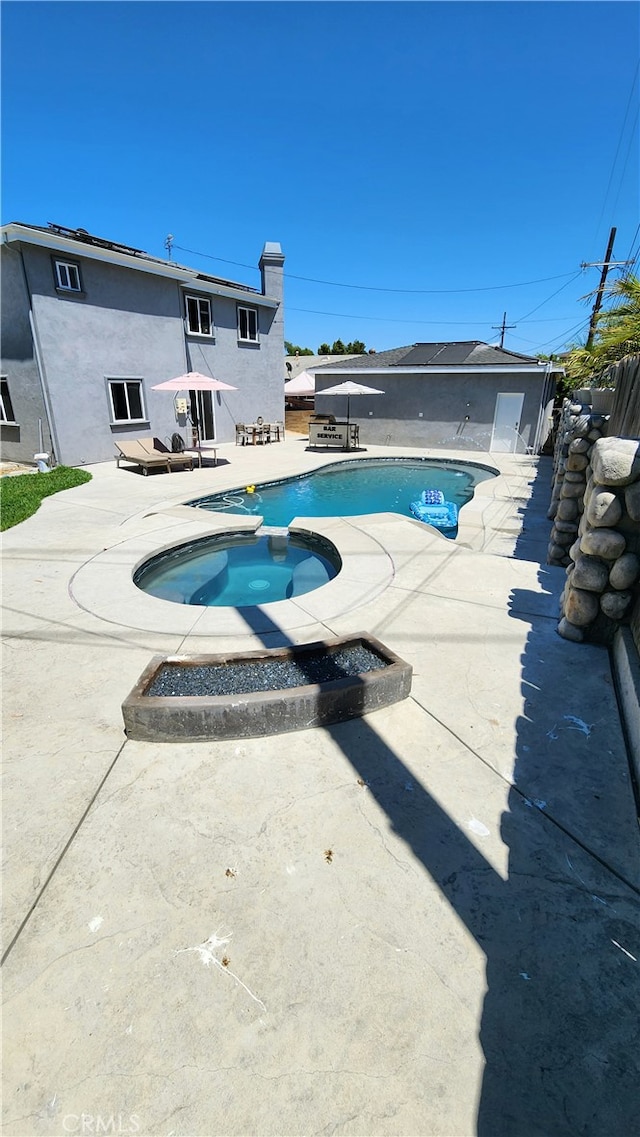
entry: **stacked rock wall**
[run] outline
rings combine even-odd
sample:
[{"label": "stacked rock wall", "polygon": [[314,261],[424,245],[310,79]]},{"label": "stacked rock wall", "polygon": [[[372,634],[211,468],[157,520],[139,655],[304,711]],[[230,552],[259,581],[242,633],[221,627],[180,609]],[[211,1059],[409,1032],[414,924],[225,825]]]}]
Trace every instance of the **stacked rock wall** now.
[{"label": "stacked rock wall", "polygon": [[547,559],[547,563],[567,567],[570,563],[569,550],[575,541],[584,507],[584,496],[590,469],[591,452],[596,442],[606,434],[607,419],[605,415],[591,413],[590,407],[565,400],[558,425],[554,455],[554,478],[551,501],[548,517],[553,521]]},{"label": "stacked rock wall", "polygon": [[[554,531],[562,502],[575,500],[572,496],[563,496],[564,485],[577,486],[577,481],[566,481],[567,473],[580,472],[584,477],[583,499],[577,499],[579,519],[574,540],[566,554],[567,578],[561,601],[561,618],[557,631],[567,639],[610,643],[620,622],[627,619],[638,603],[640,570],[640,444],[639,440],[602,437],[590,440],[589,435],[598,426],[571,439],[568,444],[567,463],[559,495]],[[588,459],[584,471],[571,471],[571,454]],[[583,440],[592,442],[588,450],[578,446],[572,451],[573,443]],[[553,540],[550,547],[550,563],[565,563],[551,560],[551,550],[564,548]]]}]

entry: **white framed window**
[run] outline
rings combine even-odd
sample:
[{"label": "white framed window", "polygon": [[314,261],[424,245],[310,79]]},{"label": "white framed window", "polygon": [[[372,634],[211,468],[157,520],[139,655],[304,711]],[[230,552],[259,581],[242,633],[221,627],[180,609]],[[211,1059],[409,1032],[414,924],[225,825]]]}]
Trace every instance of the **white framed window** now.
[{"label": "white framed window", "polygon": [[258,342],[258,313],[257,309],[238,306],[237,312],[238,320],[238,340],[244,342]]},{"label": "white framed window", "polygon": [[146,421],[143,394],[143,385],[141,379],[109,378],[107,382],[110,400],[111,418],[112,423],[124,423]]},{"label": "white framed window", "polygon": [[11,423],[16,422],[10,396],[7,376],[0,376],[0,422]]},{"label": "white framed window", "polygon": [[55,260],[55,264],[56,284],[57,288],[67,291],[71,291],[78,292],[82,291],[79,266],[77,263]]},{"label": "white framed window", "polygon": [[211,303],[208,298],[195,295],[185,295],[185,304],[187,331],[192,334],[212,336],[213,332],[212,324]]}]

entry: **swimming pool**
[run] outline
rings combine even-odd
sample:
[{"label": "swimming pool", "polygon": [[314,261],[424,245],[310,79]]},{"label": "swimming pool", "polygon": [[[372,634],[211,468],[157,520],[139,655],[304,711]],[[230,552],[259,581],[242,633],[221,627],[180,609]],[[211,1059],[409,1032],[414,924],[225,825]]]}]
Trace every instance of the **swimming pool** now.
[{"label": "swimming pool", "polygon": [[335,577],[343,564],[333,543],[316,534],[291,534],[280,531],[255,534],[220,534],[199,539],[163,552],[148,559],[134,574],[134,582],[141,590],[158,598],[176,603],[214,607],[247,607],[299,596],[322,586]]},{"label": "swimming pool", "polygon": [[[266,526],[288,526],[295,516],[353,516],[384,512],[392,512],[411,517],[410,504],[428,487],[442,490],[447,501],[453,501],[459,509],[472,499],[476,484],[497,475],[495,469],[476,463],[463,463],[432,459],[377,458],[334,463],[307,474],[258,485],[251,487],[210,495],[189,501],[189,505],[213,511],[263,516]],[[445,534],[453,539],[457,534],[457,528]]]}]

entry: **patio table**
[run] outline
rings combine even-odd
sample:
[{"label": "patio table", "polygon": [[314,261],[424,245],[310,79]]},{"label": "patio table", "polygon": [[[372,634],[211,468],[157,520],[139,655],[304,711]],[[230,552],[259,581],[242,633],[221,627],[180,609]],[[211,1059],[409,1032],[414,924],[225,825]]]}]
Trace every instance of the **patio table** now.
[{"label": "patio table", "polygon": [[[247,423],[243,424],[241,437],[243,445],[250,443],[254,445],[258,442],[263,443],[268,443],[272,441],[283,441],[285,434],[284,420],[279,421]],[[241,436],[237,432],[237,437]]]},{"label": "patio table", "polygon": [[201,445],[199,446],[194,446],[184,451],[185,454],[197,459],[199,468],[203,467],[203,460],[206,461],[213,455],[213,465],[217,466],[217,446]]}]

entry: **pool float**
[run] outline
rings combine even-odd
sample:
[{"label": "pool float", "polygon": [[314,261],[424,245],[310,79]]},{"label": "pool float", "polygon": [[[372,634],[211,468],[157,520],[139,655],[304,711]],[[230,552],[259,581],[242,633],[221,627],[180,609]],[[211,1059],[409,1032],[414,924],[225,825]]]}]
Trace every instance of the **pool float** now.
[{"label": "pool float", "polygon": [[446,501],[441,490],[434,489],[427,489],[422,492],[420,499],[410,503],[410,511],[417,519],[444,531],[456,529],[458,522],[458,507],[454,502]]}]

